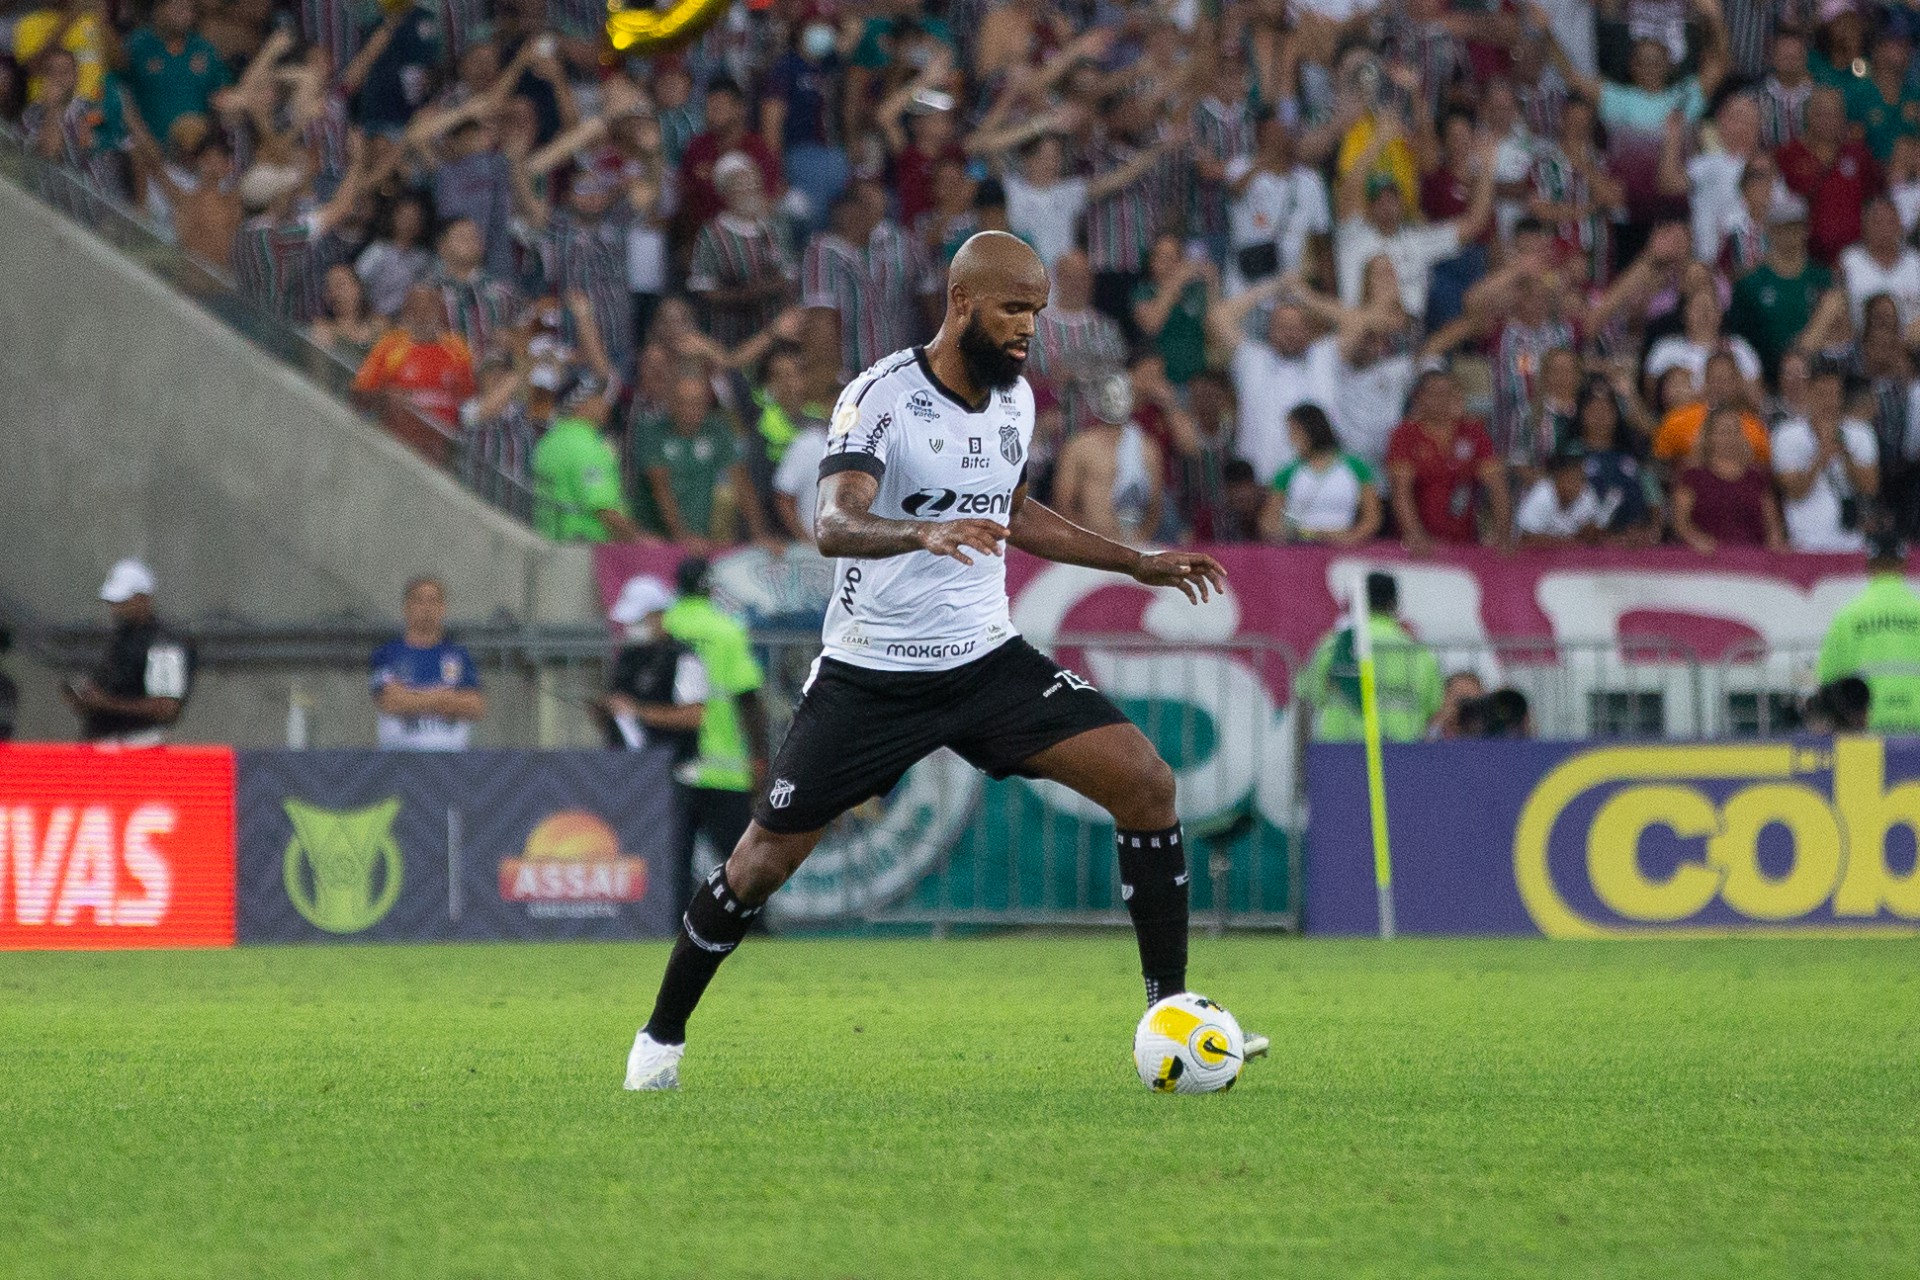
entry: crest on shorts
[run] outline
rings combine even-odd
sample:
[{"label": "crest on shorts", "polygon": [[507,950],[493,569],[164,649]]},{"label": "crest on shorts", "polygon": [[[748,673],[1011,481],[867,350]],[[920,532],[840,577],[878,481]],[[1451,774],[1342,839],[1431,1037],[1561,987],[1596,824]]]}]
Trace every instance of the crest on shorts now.
[{"label": "crest on shorts", "polygon": [[1000,426],[1000,450],[1002,455],[1010,465],[1019,465],[1023,456],[1023,450],[1019,438],[1019,431],[1016,425],[1009,423]]},{"label": "crest on shorts", "polygon": [[793,782],[783,778],[776,780],[769,792],[768,799],[771,807],[777,809],[785,809],[789,805],[794,789]]}]

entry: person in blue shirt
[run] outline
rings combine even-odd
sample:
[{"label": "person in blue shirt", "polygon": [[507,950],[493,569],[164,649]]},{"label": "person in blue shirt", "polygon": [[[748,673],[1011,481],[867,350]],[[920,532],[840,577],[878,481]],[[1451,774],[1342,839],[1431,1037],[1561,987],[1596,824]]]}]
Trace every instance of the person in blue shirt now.
[{"label": "person in blue shirt", "polygon": [[378,745],[385,750],[461,751],[469,745],[472,725],[484,717],[487,709],[474,661],[466,648],[446,638],[446,593],[442,582],[424,575],[408,582],[403,595],[404,634],[376,649],[371,656],[371,693],[378,711]]}]

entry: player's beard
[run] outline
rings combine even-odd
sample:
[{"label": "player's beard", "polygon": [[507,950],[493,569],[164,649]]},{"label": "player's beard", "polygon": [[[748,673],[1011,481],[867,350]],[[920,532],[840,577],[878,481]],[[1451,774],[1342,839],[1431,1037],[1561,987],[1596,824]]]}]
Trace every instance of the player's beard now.
[{"label": "player's beard", "polygon": [[958,350],[974,385],[991,390],[1003,390],[1012,386],[1023,372],[1026,357],[1013,355],[1002,346],[993,342],[976,314],[971,316],[959,335]]}]

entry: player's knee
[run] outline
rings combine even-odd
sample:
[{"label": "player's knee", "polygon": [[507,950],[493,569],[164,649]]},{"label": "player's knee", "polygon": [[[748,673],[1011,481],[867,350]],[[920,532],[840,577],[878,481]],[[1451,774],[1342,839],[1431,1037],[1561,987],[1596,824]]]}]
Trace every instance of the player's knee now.
[{"label": "player's knee", "polygon": [[1130,772],[1113,811],[1118,826],[1128,829],[1155,829],[1172,825],[1175,821],[1177,782],[1174,770],[1155,754],[1149,754]]},{"label": "player's knee", "polygon": [[734,894],[750,907],[763,902],[786,882],[811,850],[812,841],[806,837],[781,836],[751,828],[737,846],[726,864],[727,881]]}]

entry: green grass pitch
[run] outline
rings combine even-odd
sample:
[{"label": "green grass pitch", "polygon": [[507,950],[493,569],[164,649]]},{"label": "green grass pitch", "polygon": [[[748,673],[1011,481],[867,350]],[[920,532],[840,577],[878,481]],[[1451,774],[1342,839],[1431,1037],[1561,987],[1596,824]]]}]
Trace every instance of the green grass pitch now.
[{"label": "green grass pitch", "polygon": [[218,953],[0,955],[0,1276],[89,1278],[922,1277],[1898,1277],[1920,1273],[1920,940],[1614,944],[1195,940],[1193,979],[1275,1043],[1228,1095],[1154,1097],[1133,1077],[1127,1051],[1139,1008],[1131,938],[1118,934],[953,940],[750,941],[725,968],[695,1022],[680,1095],[624,1095],[624,1055],[666,954],[662,945],[263,949]]}]

